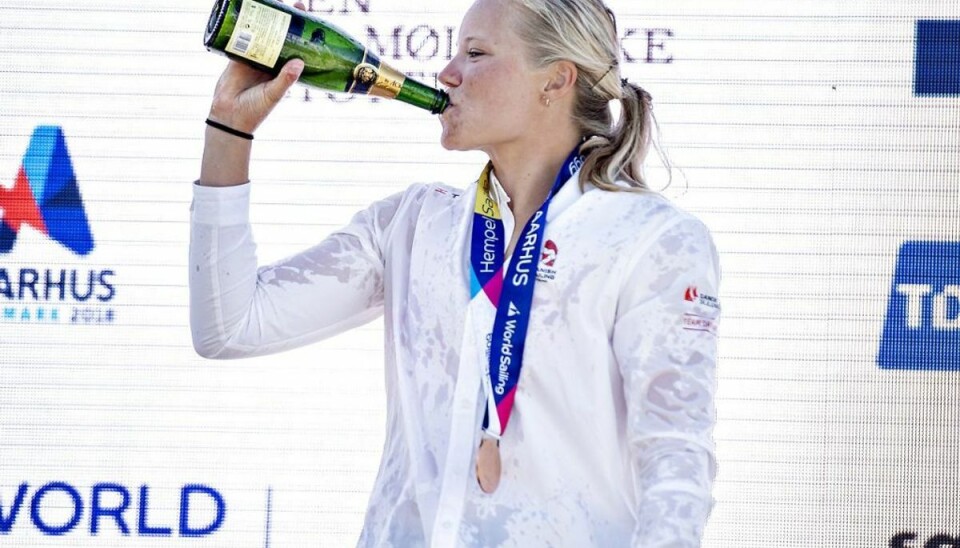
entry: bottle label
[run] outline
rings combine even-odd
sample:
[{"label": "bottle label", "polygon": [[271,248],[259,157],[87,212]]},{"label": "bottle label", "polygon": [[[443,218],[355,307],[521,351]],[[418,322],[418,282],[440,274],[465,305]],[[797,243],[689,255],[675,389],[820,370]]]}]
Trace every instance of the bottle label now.
[{"label": "bottle label", "polygon": [[242,4],[236,25],[226,48],[226,52],[240,56],[274,69],[285,41],[285,37],[291,21],[291,15],[272,7],[250,0],[246,0]]}]

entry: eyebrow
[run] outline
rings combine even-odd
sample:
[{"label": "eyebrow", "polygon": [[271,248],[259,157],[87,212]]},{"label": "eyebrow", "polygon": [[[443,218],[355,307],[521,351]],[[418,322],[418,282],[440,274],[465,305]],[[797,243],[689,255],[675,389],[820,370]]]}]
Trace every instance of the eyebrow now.
[{"label": "eyebrow", "polygon": [[491,47],[496,44],[488,38],[483,38],[485,37],[475,35],[471,35],[466,37],[462,39],[456,44],[458,48],[465,48],[475,43],[479,43],[481,47]]}]

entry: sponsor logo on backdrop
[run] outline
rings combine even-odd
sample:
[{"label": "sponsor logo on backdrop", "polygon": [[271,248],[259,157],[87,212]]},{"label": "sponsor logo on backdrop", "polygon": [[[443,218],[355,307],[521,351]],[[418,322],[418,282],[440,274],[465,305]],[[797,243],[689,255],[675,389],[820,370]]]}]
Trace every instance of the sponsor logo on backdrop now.
[{"label": "sponsor logo on backdrop", "polygon": [[4,489],[0,498],[0,536],[25,528],[32,528],[47,536],[116,534],[157,537],[202,537],[214,534],[222,525],[226,517],[226,505],[224,497],[217,489],[201,484],[188,484],[179,489],[179,502],[175,505],[164,496],[162,503],[156,504],[157,489],[152,496],[150,485],[141,485],[136,491],[117,483],[98,483],[89,488],[79,488],[67,482],[55,481],[39,486],[22,483],[12,492]]},{"label": "sponsor logo on backdrop", "polygon": [[[425,63],[449,61],[457,51],[457,27],[426,22],[401,25],[382,26],[366,24],[362,33],[356,37],[381,58],[402,71],[406,67],[423,67]],[[672,46],[674,29],[662,27],[628,27],[619,29],[623,59],[626,65],[649,64],[671,64],[675,61]],[[375,0],[314,0],[304,2],[308,11],[339,25],[339,18],[354,17],[367,17],[375,12]],[[432,86],[438,76],[437,72],[419,71],[415,69],[403,71],[408,75]],[[305,86],[289,93],[305,102],[311,101],[323,93]],[[327,99],[338,102],[347,102],[357,99],[356,95],[325,93]]]},{"label": "sponsor logo on backdrop", "polygon": [[889,297],[887,313],[879,350],[878,366],[885,369],[960,371],[960,242],[909,241],[903,244],[899,251]]},{"label": "sponsor logo on backdrop", "polygon": [[936,19],[932,20],[927,19],[916,21],[916,38],[914,92],[919,96],[960,96],[960,20]]},{"label": "sponsor logo on backdrop", "polygon": [[22,225],[31,226],[54,241],[61,244],[78,256],[88,255],[95,246],[62,130],[54,126],[41,126],[36,128],[11,189],[0,190],[0,205],[4,212],[0,229],[0,253],[11,252]]},{"label": "sponsor logo on backdrop", "polygon": [[[33,133],[11,187],[0,187],[0,322],[67,323],[111,323],[114,318],[113,309],[108,306],[115,296],[115,271],[108,268],[77,268],[77,264],[87,264],[86,258],[94,251],[95,242],[63,131],[59,126],[38,126]],[[80,259],[67,265],[57,264],[23,265],[17,261],[17,250],[24,245],[62,246]],[[41,239],[23,237],[26,230],[42,235]]]},{"label": "sponsor logo on backdrop", "polygon": [[924,540],[919,537],[916,533],[908,532],[898,534],[891,538],[889,545],[890,548],[960,548],[960,535],[955,536],[948,534],[942,533],[934,535]]}]

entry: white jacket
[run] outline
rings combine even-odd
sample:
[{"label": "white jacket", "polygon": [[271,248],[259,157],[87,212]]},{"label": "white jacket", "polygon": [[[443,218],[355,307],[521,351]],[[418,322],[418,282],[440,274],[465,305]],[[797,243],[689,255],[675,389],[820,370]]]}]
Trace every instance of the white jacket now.
[{"label": "white jacket", "polygon": [[[503,473],[499,489],[490,496],[479,490],[474,472],[484,403],[480,376],[486,367],[486,338],[494,324],[490,306],[472,306],[469,297],[469,242],[476,184],[465,191],[441,185],[418,185],[373,204],[318,245],[277,264],[258,268],[248,215],[249,185],[228,188],[194,187],[190,257],[191,320],[194,344],[201,356],[231,358],[277,352],[332,336],[384,314],[387,381],[387,440],[359,543],[363,547],[469,546],[554,547],[696,547],[712,506],[711,488],[715,472],[713,432],[719,271],[717,253],[705,225],[654,193],[581,191],[575,179],[562,186],[550,206],[521,375],[512,416],[501,445]],[[493,180],[508,236],[514,230],[503,189]]]}]

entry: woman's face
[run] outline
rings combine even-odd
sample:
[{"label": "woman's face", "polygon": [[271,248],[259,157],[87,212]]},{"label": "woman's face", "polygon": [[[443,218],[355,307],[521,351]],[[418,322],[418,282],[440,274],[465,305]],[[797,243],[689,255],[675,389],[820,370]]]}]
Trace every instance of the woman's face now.
[{"label": "woman's face", "polygon": [[508,0],[477,0],[466,14],[460,28],[458,50],[455,56],[439,75],[440,81],[449,89],[450,105],[440,117],[442,128],[441,144],[449,150],[478,150],[489,151],[501,145],[519,141],[535,132],[538,113],[543,106],[540,99],[544,86],[549,79],[545,71],[530,66],[526,46],[515,32],[510,22],[516,17]]}]

